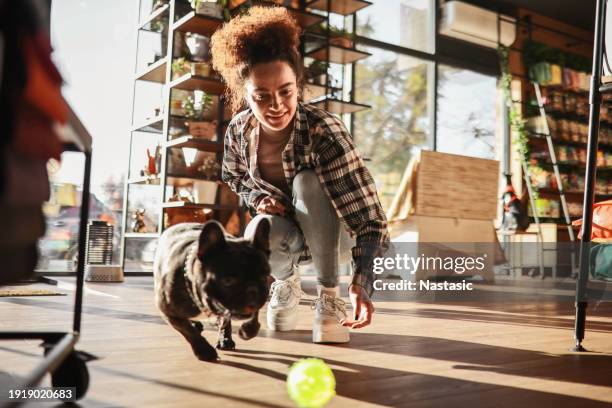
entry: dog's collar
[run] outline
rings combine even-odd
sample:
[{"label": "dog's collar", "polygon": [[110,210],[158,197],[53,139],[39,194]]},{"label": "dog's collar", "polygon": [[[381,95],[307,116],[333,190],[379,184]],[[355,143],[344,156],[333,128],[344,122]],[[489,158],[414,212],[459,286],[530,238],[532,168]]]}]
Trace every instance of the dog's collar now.
[{"label": "dog's collar", "polygon": [[[197,291],[195,287],[195,280],[189,272],[194,266],[196,261],[200,261],[197,258],[197,248],[198,242],[196,241],[191,245],[186,258],[184,266],[184,279],[187,292],[192,301],[200,311],[210,317],[214,313],[212,305],[206,306],[205,303],[211,304],[207,299],[200,299],[197,295]],[[227,315],[230,313],[228,309],[223,306],[220,302],[212,300],[216,309],[220,310],[221,314],[219,317]]]},{"label": "dog's collar", "polygon": [[210,316],[212,312],[197,295],[197,292],[194,287],[194,283],[195,281],[189,272],[194,264],[197,256],[197,241],[191,245],[185,260],[184,269],[184,279],[186,290],[188,294],[192,301],[201,312],[209,316]]}]

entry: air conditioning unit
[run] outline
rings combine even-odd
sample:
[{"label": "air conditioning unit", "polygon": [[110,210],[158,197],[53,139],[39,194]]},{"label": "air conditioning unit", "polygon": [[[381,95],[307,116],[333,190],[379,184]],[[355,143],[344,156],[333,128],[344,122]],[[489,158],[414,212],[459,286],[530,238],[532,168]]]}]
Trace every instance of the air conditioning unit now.
[{"label": "air conditioning unit", "polygon": [[[439,32],[443,35],[478,44],[486,47],[497,48],[498,44],[498,13],[458,1],[448,1],[441,5],[441,19]],[[499,15],[500,18],[499,41],[502,45],[509,46],[514,42],[516,35],[516,22],[514,18],[503,15]]]}]

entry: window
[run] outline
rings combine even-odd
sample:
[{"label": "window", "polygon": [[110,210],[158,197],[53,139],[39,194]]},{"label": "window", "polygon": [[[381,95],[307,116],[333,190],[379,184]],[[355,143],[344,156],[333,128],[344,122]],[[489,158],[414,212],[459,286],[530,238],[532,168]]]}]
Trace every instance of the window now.
[{"label": "window", "polygon": [[384,209],[388,208],[396,192],[405,168],[415,151],[431,146],[431,106],[429,102],[433,84],[430,78],[433,71],[433,63],[375,48],[364,48],[365,51],[372,53],[370,57],[359,62],[356,67],[355,78],[356,87],[355,92],[356,100],[370,104],[372,108],[355,114],[353,131],[356,144],[362,156],[368,160],[366,164],[376,181],[380,198]]},{"label": "window", "polygon": [[438,71],[437,112],[437,151],[490,159],[496,159],[496,113],[495,109],[497,98],[496,77],[485,75],[468,70],[439,64]]},{"label": "window", "polygon": [[[105,2],[84,0],[76,2],[53,1],[51,12],[51,38],[54,51],[53,57],[65,80],[64,95],[93,137],[92,173],[91,178],[90,219],[101,219],[114,225],[113,253],[113,263],[119,262],[124,182],[128,159],[128,135],[125,131],[131,124],[132,82],[134,68],[135,24],[137,20],[138,4],[137,0],[116,2],[110,7]],[[38,269],[61,272],[74,270],[74,262],[76,258],[84,160],[80,153],[64,153],[60,163],[50,162],[48,166],[51,184],[51,198],[44,208],[47,226],[45,237],[39,241],[40,256]]]},{"label": "window", "polygon": [[387,43],[426,52],[433,53],[435,45],[434,22],[435,17],[433,0],[377,0],[371,5],[357,12],[357,34],[361,36]]}]

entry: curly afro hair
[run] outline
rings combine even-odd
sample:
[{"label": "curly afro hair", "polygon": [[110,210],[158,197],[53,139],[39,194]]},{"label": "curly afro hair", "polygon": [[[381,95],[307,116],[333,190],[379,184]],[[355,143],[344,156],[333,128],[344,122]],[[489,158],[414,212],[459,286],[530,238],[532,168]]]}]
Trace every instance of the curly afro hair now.
[{"label": "curly afro hair", "polygon": [[244,107],[245,88],[244,84],[253,66],[257,64],[278,61],[286,61],[296,74],[299,92],[301,96],[303,84],[303,63],[298,49],[301,30],[296,21],[284,7],[264,7],[258,6],[249,8],[247,13],[234,18],[213,34],[211,42],[212,61],[214,69],[221,74],[228,87],[228,97],[231,109],[235,113]]}]

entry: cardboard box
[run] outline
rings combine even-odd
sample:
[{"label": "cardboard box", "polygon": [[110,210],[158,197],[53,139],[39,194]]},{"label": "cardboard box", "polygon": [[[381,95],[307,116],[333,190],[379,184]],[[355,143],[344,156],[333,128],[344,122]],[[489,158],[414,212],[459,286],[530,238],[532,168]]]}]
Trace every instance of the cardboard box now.
[{"label": "cardboard box", "polygon": [[[494,281],[494,261],[500,257],[500,250],[492,220],[484,220],[462,219],[444,217],[412,216],[402,220],[390,221],[389,226],[392,240],[399,249],[409,248],[412,253],[408,256],[448,256],[484,256],[485,267],[480,275],[487,281]],[[445,276],[443,271],[418,269],[414,275],[399,270],[402,279],[424,279],[434,276]],[[466,273],[466,277],[475,274]]]}]

